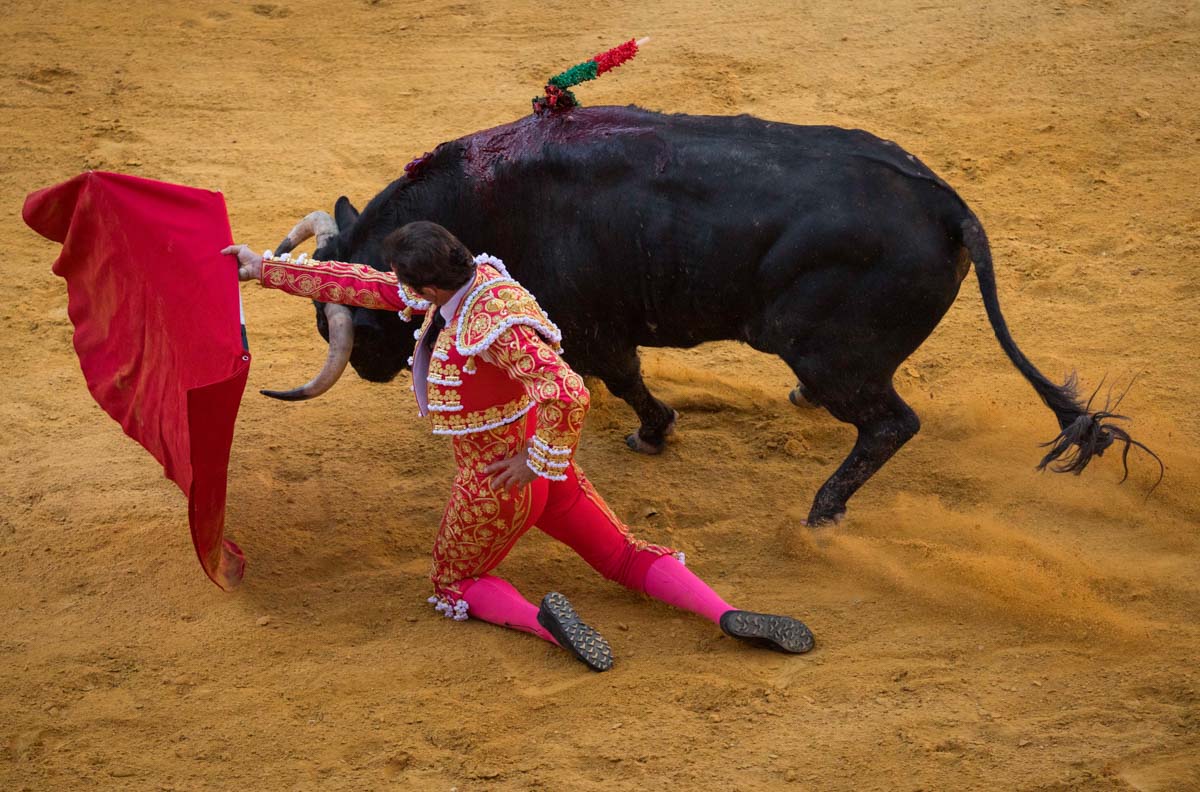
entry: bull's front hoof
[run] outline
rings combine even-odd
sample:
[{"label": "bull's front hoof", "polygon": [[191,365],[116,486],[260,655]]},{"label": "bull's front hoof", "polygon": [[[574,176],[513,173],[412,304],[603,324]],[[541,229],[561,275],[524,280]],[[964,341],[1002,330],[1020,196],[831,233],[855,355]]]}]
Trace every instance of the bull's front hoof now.
[{"label": "bull's front hoof", "polygon": [[626,445],[633,451],[649,455],[657,455],[661,454],[666,445],[665,441],[656,445],[642,439],[636,431],[626,437]]},{"label": "bull's front hoof", "polygon": [[673,410],[670,421],[663,429],[661,435],[662,439],[656,443],[642,437],[640,431],[626,436],[626,445],[633,451],[649,455],[660,455],[666,447],[666,438],[674,434],[679,416],[678,412]]},{"label": "bull's front hoof", "polygon": [[671,436],[675,433],[676,428],[679,417],[678,411],[672,410],[672,415],[671,419],[663,431],[664,438]]}]

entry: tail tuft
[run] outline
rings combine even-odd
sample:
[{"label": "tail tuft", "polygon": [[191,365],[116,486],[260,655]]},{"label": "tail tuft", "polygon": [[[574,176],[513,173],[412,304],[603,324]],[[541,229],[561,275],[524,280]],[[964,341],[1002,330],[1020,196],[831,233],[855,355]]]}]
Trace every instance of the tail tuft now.
[{"label": "tail tuft", "polygon": [[1084,405],[1079,397],[1077,376],[1072,373],[1062,385],[1057,385],[1046,378],[1020,350],[1012,337],[1000,309],[991,252],[986,235],[977,218],[972,213],[962,224],[963,242],[974,264],[983,302],[995,335],[1005,353],[1055,415],[1060,427],[1059,435],[1042,446],[1050,448],[1038,465],[1039,470],[1080,474],[1094,458],[1100,456],[1115,443],[1124,442],[1122,457],[1124,469],[1123,483],[1128,477],[1127,461],[1131,448],[1135,446],[1144,450],[1160,465],[1160,475],[1151,492],[1163,478],[1165,467],[1159,457],[1143,444],[1132,439],[1128,432],[1112,422],[1129,419],[1114,412],[1134,382],[1113,402],[1111,387],[1103,409],[1092,413],[1091,406],[1104,380]]},{"label": "tail tuft", "polygon": [[[1124,442],[1122,456],[1123,474],[1122,483],[1128,478],[1129,472],[1127,461],[1131,448],[1135,446],[1145,451],[1159,464],[1160,474],[1150,492],[1156,488],[1165,474],[1165,467],[1160,457],[1143,444],[1133,439],[1126,430],[1112,422],[1130,420],[1125,416],[1114,412],[1135,381],[1136,376],[1114,402],[1111,397],[1112,392],[1110,388],[1104,407],[1091,413],[1092,403],[1103,384],[1103,380],[1075,419],[1064,427],[1054,439],[1041,445],[1050,449],[1036,467],[1040,470],[1049,469],[1055,472],[1080,475],[1093,458],[1102,456],[1105,451],[1115,443]],[[1072,392],[1076,392],[1076,378],[1074,373],[1062,387]]]}]

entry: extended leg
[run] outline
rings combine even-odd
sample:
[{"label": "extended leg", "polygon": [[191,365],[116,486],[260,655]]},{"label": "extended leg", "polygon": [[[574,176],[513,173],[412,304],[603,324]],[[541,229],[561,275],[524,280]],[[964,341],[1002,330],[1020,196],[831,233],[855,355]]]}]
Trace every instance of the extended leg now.
[{"label": "extended leg", "polygon": [[627,445],[633,450],[648,454],[660,454],[665,445],[665,438],[674,431],[677,415],[674,410],[653,396],[649,391],[644,382],[636,349],[631,349],[627,354],[605,366],[598,374],[612,393],[627,402],[635,412],[641,422],[640,429],[626,438]]},{"label": "extended leg", "polygon": [[551,484],[546,510],[536,524],[546,533],[569,546],[605,577],[671,605],[697,614],[717,624],[729,635],[784,652],[800,653],[809,651],[813,645],[812,634],[804,624],[789,617],[753,613],[735,609],[685,566],[667,548],[635,540],[627,528],[608,507],[576,466],[572,465],[566,481]]},{"label": "extended leg", "polygon": [[636,590],[643,591],[647,571],[658,559],[674,552],[669,548],[634,539],[625,525],[609,508],[573,462],[566,471],[567,480],[549,485],[546,507],[536,522],[537,527],[555,539],[569,546],[604,577]]}]

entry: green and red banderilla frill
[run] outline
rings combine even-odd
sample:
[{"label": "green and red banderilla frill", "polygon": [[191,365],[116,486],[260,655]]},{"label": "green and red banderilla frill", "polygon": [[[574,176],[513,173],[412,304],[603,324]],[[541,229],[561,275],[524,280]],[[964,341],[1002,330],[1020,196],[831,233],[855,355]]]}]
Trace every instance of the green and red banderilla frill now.
[{"label": "green and red banderilla frill", "polygon": [[536,97],[532,100],[534,112],[538,114],[568,110],[580,105],[570,88],[584,82],[592,80],[632,59],[638,52],[640,44],[644,44],[648,39],[644,38],[639,40],[632,39],[600,54],[585,62],[578,64],[551,78],[545,87],[545,95]]}]

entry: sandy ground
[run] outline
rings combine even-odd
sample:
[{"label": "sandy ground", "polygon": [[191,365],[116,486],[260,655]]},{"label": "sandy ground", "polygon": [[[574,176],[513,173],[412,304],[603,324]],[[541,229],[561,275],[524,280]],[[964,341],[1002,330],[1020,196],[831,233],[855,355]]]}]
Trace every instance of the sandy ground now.
[{"label": "sandy ground", "polygon": [[[0,349],[7,370],[0,407],[0,789],[431,789],[1200,790],[1200,541],[1197,343],[1200,23],[1195,2],[1079,0],[647,3],[459,2],[49,2],[0,2],[0,197],[5,213]],[[271,246],[301,214],[347,194],[361,205],[417,155],[441,141],[521,116],[547,75],[634,34],[655,38],[633,64],[579,91],[582,101],[860,127],[897,141],[944,175],[975,207],[993,237],[1003,305],[1022,348],[1053,377],[1078,366],[1086,385],[1142,374],[1123,406],[1135,435],[1162,453],[1168,477],[1147,501],[1157,467],[1140,457],[1124,486],[1118,461],[1107,457],[1080,478],[1036,474],[1032,467],[1055,423],[991,338],[972,274],[943,324],[898,374],[898,387],[922,415],[924,431],[855,498],[844,524],[815,534],[800,525],[814,491],[848,450],[853,433],[820,411],[798,411],[785,400],[793,381],[783,363],[734,344],[644,354],[650,385],[683,413],[678,435],[662,458],[635,457],[620,442],[634,415],[599,387],[580,458],[601,491],[643,537],[681,545],[693,567],[736,603],[804,616],[821,642],[809,657],[786,657],[737,646],[709,624],[616,588],[543,536],[529,535],[502,569],[530,595],[560,587],[612,641],[618,666],[597,676],[535,639],[479,623],[446,623],[425,604],[427,555],[451,472],[449,448],[408,417],[406,381],[374,386],[350,376],[319,402],[281,406],[255,391],[304,381],[324,355],[307,302],[245,287],[254,363],[233,452],[229,532],[250,558],[244,587],[225,595],[204,578],[188,543],[185,502],[156,466],[90,399],[71,348],[63,283],[49,272],[58,250],[18,220],[25,193],[97,167],[223,190],[238,239]]]}]

